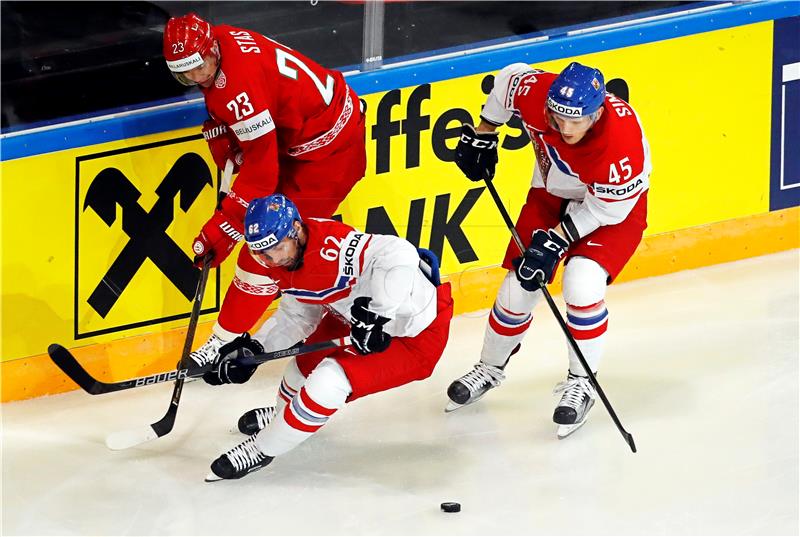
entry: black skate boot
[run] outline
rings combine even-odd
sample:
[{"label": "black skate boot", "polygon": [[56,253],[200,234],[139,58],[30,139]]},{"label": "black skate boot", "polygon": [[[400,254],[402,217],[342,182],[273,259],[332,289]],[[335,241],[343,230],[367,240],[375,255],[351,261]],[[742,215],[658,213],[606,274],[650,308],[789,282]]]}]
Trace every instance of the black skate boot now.
[{"label": "black skate boot", "polygon": [[584,424],[594,403],[596,393],[587,376],[580,376],[569,373],[567,380],[558,384],[553,391],[554,395],[563,394],[554,412],[553,421],[559,425],[557,435],[559,439],[565,438]]},{"label": "black skate boot", "polygon": [[262,453],[258,448],[256,444],[256,436],[253,435],[232,449],[222,455],[212,462],[211,467],[211,472],[205,478],[205,482],[212,482],[227,479],[239,479],[250,473],[266,466],[272,462],[273,458]]},{"label": "black skate boot", "polygon": [[499,385],[505,378],[504,370],[510,358],[519,351],[521,345],[517,344],[510,354],[503,366],[493,366],[479,361],[471,371],[451,383],[447,391],[448,396],[450,400],[445,408],[445,412],[451,412],[463,406],[476,402],[481,398],[491,389]]},{"label": "black skate boot", "polygon": [[267,427],[274,418],[276,414],[276,410],[274,406],[253,409],[247,412],[240,417],[238,421],[238,429],[242,434],[252,435]]}]

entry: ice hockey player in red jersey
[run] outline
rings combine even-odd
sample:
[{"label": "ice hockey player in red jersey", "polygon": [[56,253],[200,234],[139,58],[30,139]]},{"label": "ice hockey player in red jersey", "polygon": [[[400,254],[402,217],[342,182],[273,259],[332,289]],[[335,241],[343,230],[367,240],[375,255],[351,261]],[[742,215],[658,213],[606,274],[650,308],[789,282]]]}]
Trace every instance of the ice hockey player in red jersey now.
[{"label": "ice hockey player in red jersey", "polygon": [[[228,159],[236,164],[238,175],[229,193],[220,203],[193,243],[193,250],[197,260],[211,253],[213,268],[223,262],[243,236],[243,220],[248,203],[253,199],[279,192],[289,196],[306,216],[330,217],[358,180],[364,176],[366,164],[364,116],[357,95],[346,83],[341,73],[324,68],[302,54],[253,31],[226,25],[213,26],[194,13],[169,19],[164,30],[164,54],[168,67],[176,79],[185,85],[199,85],[210,117],[203,125],[203,132],[217,166],[223,170]],[[272,287],[263,267],[243,247],[238,256],[236,269],[211,336],[191,357],[200,366],[216,358],[219,347],[251,328],[270,299]]]},{"label": "ice hockey player in red jersey", "polygon": [[[517,63],[500,70],[482,111],[478,128],[464,124],[456,152],[456,164],[473,182],[493,178],[497,160],[498,128],[515,114],[520,117],[535,149],[536,163],[532,185],[516,225],[522,240],[530,243],[522,256],[513,240],[508,246],[502,267],[508,269],[490,313],[480,359],[473,369],[449,385],[447,412],[474,402],[503,381],[509,357],[517,351],[532,321],[532,311],[542,297],[538,282],[551,283],[561,259],[565,259],[563,287],[568,327],[594,374],[600,362],[609,317],[605,302],[606,289],[634,253],[646,227],[647,197],[651,164],[648,143],[637,115],[629,104],[606,91],[601,71],[573,62],[558,75]],[[569,367],[567,379],[556,387],[555,394],[562,394],[553,416],[560,439],[573,432],[585,422],[596,395],[574,351],[569,347]]]},{"label": "ice hockey player in red jersey", "polygon": [[245,217],[245,237],[250,255],[265,268],[268,303],[282,293],[278,309],[251,338],[246,334],[223,346],[212,370],[203,377],[209,384],[244,383],[252,376],[256,366],[242,365],[241,356],[288,348],[301,341],[308,344],[351,336],[351,344],[330,350],[296,356],[287,365],[277,395],[276,406],[250,410],[239,419],[239,429],[250,437],[216,459],[206,480],[237,479],[272,462],[273,458],[289,451],[320,429],[336,411],[355,399],[429,377],[445,349],[453,307],[449,283],[439,283],[436,256],[394,236],[363,233],[339,221],[302,217],[293,203],[283,195],[277,194],[251,201]]}]

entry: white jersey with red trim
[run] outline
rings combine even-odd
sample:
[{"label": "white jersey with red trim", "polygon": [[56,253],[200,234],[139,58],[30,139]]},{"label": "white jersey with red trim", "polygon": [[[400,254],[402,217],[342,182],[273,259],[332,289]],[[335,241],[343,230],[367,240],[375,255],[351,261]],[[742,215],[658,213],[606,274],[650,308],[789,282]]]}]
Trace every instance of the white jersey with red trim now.
[{"label": "white jersey with red trim", "polygon": [[368,308],[379,315],[391,319],[383,328],[386,333],[400,337],[413,337],[421,332],[436,318],[436,289],[420,269],[420,259],[416,248],[407,241],[394,236],[363,233],[346,224],[333,220],[310,218],[305,220],[307,238],[302,267],[291,272],[283,268],[270,268],[266,276],[274,287],[273,299],[278,296],[278,289],[282,292],[281,302],[277,311],[254,335],[268,351],[286,348],[305,338],[313,332],[326,312],[336,315],[349,323],[351,306],[357,297],[365,296],[372,298]]},{"label": "white jersey with red trim", "polygon": [[522,62],[505,67],[496,76],[494,86],[480,115],[487,122],[497,125],[505,124],[515,113],[520,117],[533,144],[537,161],[531,186],[543,188],[555,196],[580,202],[570,204],[568,212],[582,237],[601,226],[617,224],[625,219],[641,196],[649,187],[649,176],[652,170],[649,145],[638,117],[630,105],[612,94],[607,94],[603,106],[603,114],[581,141],[573,145],[564,142],[559,132],[553,128],[546,112],[547,93],[557,74],[537,70]]}]

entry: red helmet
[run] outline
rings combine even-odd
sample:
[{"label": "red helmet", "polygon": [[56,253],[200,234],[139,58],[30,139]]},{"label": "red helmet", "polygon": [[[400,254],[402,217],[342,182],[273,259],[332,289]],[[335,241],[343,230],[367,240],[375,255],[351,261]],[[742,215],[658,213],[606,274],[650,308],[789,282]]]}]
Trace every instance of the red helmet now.
[{"label": "red helmet", "polygon": [[219,58],[218,50],[215,46],[216,42],[211,24],[194,13],[190,13],[180,17],[173,17],[168,20],[164,30],[163,53],[169,68],[175,78],[185,85],[194,85],[195,83],[180,74],[202,65],[206,56],[213,53]]}]

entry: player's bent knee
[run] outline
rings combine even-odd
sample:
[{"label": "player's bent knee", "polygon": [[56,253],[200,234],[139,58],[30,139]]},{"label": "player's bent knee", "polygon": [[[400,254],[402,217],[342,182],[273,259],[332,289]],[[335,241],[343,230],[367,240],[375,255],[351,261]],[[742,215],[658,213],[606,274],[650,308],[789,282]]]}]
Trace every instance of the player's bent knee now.
[{"label": "player's bent knee", "polygon": [[349,379],[341,366],[334,358],[324,358],[309,376],[305,383],[305,390],[313,401],[327,408],[337,409],[343,406],[352,389]]},{"label": "player's bent knee", "polygon": [[567,304],[575,306],[586,306],[594,304],[604,299],[607,287],[606,283],[608,275],[605,269],[594,260],[579,256],[571,259],[565,268],[563,278],[563,295]]},{"label": "player's bent knee", "polygon": [[283,374],[283,379],[294,391],[298,391],[305,381],[305,376],[298,367],[296,357],[293,357],[287,364]]},{"label": "player's bent knee", "polygon": [[505,276],[497,295],[496,300],[507,312],[512,312],[523,316],[527,316],[539,302],[543,296],[541,291],[530,292],[523,289],[513,270],[509,271]]}]

